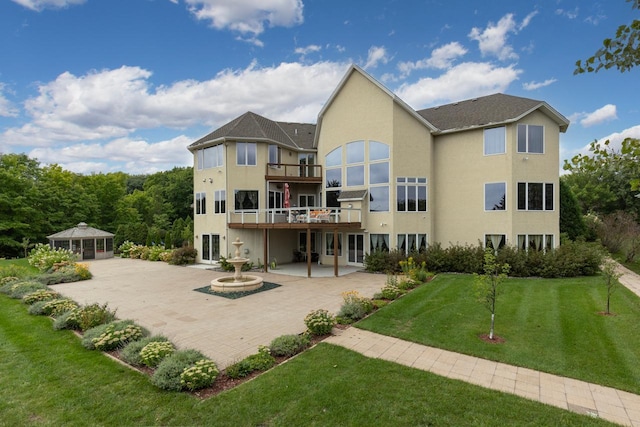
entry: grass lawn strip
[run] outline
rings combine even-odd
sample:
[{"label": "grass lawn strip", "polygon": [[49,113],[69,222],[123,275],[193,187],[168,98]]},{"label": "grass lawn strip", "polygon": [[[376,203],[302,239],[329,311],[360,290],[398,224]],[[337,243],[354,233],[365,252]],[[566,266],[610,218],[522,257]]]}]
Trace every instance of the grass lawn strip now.
[{"label": "grass lawn strip", "polygon": [[360,328],[418,343],[621,389],[640,395],[640,355],[637,351],[640,346],[640,298],[622,286],[618,287],[612,298],[613,317],[600,314],[605,308],[606,291],[601,276],[564,279],[510,279],[504,283],[497,304],[495,333],[506,341],[502,344],[488,344],[477,338],[481,334],[489,332],[490,314],[476,299],[473,292],[473,276],[444,274],[380,310],[356,325]]},{"label": "grass lawn strip", "polygon": [[24,304],[0,295],[0,396],[1,425],[218,425],[222,426],[287,425],[398,425],[548,425],[603,426],[609,423],[531,401],[380,360],[371,359],[342,348],[323,343],[252,381],[204,401],[185,393],[167,392],[155,388],[146,377],[121,365],[99,353],[85,350],[71,331],[52,331],[50,318],[27,315]]}]

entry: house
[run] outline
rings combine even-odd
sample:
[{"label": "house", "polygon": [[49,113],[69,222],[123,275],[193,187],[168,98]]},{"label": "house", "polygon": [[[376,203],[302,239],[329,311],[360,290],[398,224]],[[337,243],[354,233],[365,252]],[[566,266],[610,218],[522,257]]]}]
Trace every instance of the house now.
[{"label": "house", "polygon": [[365,254],[377,250],[420,250],[430,244],[484,244],[491,247],[513,245],[525,249],[543,250],[559,246],[559,133],[566,131],[569,121],[545,102],[502,94],[496,94],[417,111],[361,69],[352,65],[318,115],[317,124],[279,122],[248,112],[188,146],[194,157],[194,230],[199,262],[210,262],[231,253],[230,242],[239,237],[244,243],[245,256],[266,266],[275,258],[279,263],[306,260],[310,276],[310,262],[333,264],[337,275],[337,265],[362,265]]}]

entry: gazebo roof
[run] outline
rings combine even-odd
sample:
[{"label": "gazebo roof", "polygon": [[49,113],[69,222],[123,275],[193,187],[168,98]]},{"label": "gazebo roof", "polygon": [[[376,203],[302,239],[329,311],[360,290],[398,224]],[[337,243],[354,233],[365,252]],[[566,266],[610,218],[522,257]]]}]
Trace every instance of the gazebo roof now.
[{"label": "gazebo roof", "polygon": [[91,227],[89,227],[85,222],[80,222],[77,226],[54,234],[47,236],[48,239],[59,240],[79,239],[88,238],[96,238],[114,237],[114,234]]}]

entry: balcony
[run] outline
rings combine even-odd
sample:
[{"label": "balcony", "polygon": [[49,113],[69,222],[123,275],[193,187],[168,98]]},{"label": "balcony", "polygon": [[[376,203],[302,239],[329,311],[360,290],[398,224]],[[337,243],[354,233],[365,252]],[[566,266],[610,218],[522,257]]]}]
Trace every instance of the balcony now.
[{"label": "balcony", "polygon": [[251,210],[233,211],[227,213],[228,228],[268,228],[291,229],[322,228],[332,229],[337,228],[348,228],[357,229],[361,228],[362,214],[361,209],[351,209],[312,207],[305,208],[286,208],[259,210]]},{"label": "balcony", "polygon": [[276,163],[266,163],[265,180],[273,182],[306,183],[322,183],[322,165],[316,165],[294,164]]}]

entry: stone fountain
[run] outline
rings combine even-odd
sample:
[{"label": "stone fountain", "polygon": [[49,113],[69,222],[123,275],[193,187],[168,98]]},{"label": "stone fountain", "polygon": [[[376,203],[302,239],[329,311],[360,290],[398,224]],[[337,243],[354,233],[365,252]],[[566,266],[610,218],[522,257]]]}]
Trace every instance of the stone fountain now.
[{"label": "stone fountain", "polygon": [[211,281],[211,290],[217,292],[234,292],[251,291],[260,288],[263,284],[263,278],[256,276],[242,274],[242,266],[247,263],[249,259],[241,257],[240,249],[243,244],[238,237],[232,244],[235,246],[235,257],[226,261],[234,266],[235,271],[233,276],[225,276]]}]

